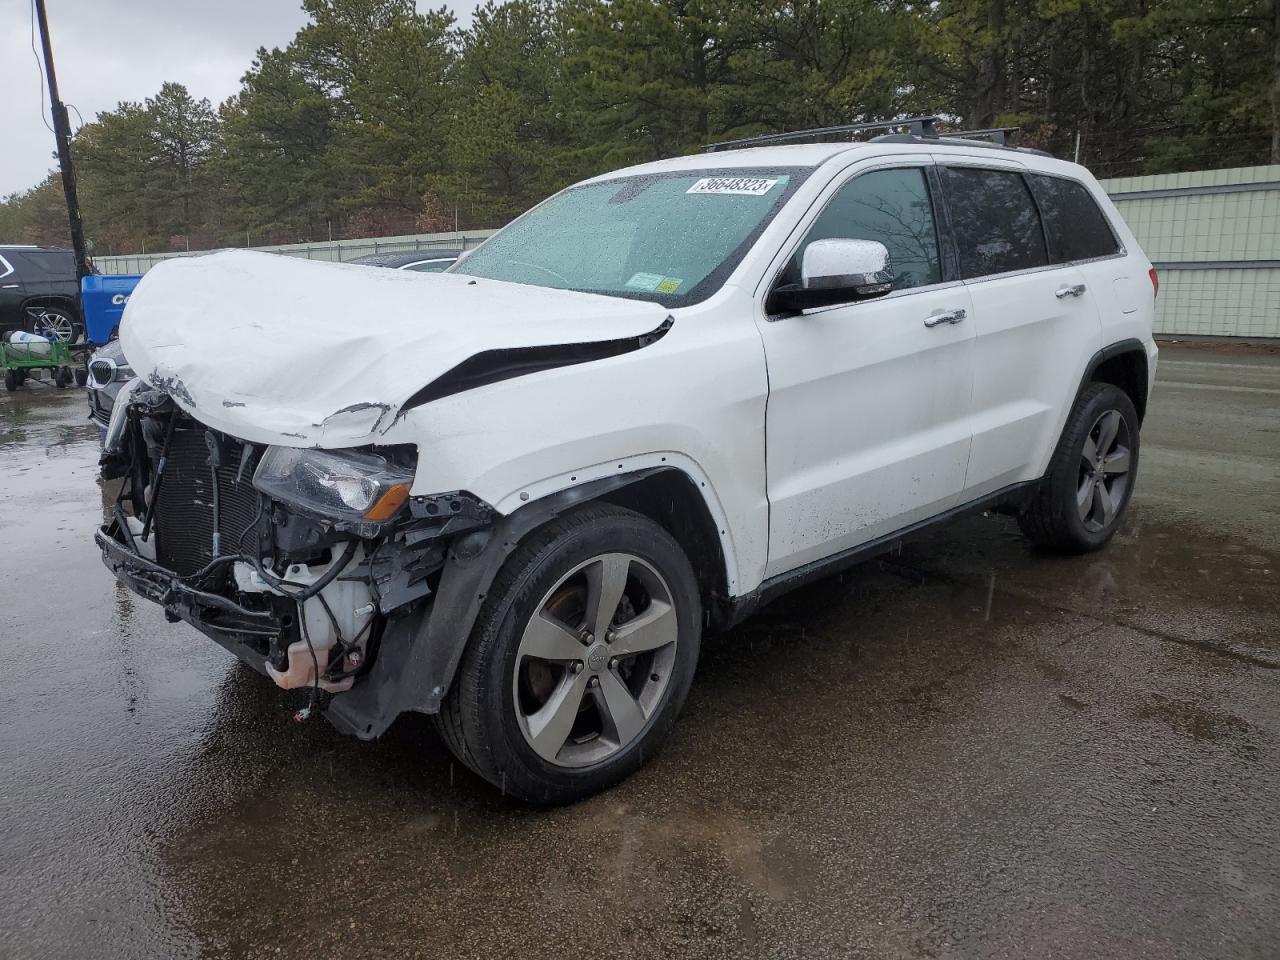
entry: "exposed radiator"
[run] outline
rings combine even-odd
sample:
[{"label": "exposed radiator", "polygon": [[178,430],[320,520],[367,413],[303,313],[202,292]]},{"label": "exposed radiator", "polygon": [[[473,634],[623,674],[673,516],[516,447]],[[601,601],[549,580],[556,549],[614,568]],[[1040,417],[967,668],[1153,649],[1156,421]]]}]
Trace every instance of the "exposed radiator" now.
[{"label": "exposed radiator", "polygon": [[[173,434],[168,453],[164,479],[161,483],[155,513],[157,562],[181,575],[193,573],[213,560],[213,478],[209,464],[210,454],[203,429],[176,429]],[[251,481],[260,455],[255,451],[245,465],[240,482],[236,482],[243,447],[237,440],[223,440],[224,465],[217,469],[220,514],[221,554],[251,552],[256,548],[253,533],[244,536],[245,547],[238,542],[257,516],[259,496]]]}]

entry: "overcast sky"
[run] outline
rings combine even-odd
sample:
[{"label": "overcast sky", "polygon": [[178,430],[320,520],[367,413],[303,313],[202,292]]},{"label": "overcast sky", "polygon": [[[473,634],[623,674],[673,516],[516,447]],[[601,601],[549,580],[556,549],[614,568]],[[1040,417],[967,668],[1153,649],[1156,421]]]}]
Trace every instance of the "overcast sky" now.
[{"label": "overcast sky", "polygon": [[[238,89],[240,76],[247,70],[258,47],[285,46],[305,20],[300,0],[46,0],[60,92],[64,101],[77,107],[86,121],[123,100],[141,101],[155,94],[164,81],[183,82],[195,98],[207,97],[215,106]],[[0,197],[38,184],[53,163],[54,139],[44,123],[48,120],[47,99],[42,113],[42,82],[31,48],[32,0],[0,0]],[[454,0],[449,4],[465,23],[476,5],[475,0]],[[444,0],[418,0],[421,10],[440,6]],[[73,128],[79,124],[74,110],[70,109]]]}]

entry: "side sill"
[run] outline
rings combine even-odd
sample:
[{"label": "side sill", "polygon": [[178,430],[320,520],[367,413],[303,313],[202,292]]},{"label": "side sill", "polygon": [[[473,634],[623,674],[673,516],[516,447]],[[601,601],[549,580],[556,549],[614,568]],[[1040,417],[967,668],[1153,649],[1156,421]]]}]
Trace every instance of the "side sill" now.
[{"label": "side sill", "polygon": [[761,608],[793,590],[832,575],[889,550],[902,543],[936,527],[942,526],[962,517],[989,509],[1019,497],[1041,483],[1041,478],[1021,481],[875,539],[767,579],[751,593],[732,600],[722,630],[739,624]]}]

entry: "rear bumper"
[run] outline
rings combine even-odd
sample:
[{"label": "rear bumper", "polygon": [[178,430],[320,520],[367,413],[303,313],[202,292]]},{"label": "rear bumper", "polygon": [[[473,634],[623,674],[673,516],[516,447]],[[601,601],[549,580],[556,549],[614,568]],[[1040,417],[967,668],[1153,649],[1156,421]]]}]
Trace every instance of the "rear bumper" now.
[{"label": "rear bumper", "polygon": [[271,612],[250,610],[225,597],[197,589],[185,583],[173,572],[140,555],[132,546],[117,538],[120,532],[117,523],[102,526],[95,534],[95,540],[102,552],[103,561],[121,583],[140,596],[161,605],[170,619],[187,622],[262,673],[266,673],[266,650],[269,639],[279,634],[282,626]]}]

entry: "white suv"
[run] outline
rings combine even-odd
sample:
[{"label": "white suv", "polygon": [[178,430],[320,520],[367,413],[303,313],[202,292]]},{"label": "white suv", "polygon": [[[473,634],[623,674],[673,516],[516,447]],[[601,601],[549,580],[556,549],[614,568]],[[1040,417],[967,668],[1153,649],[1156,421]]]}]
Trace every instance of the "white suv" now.
[{"label": "white suv", "polygon": [[750,146],[644,164],[572,186],[523,215],[443,275],[371,270],[238,251],[169,260],[147,274],[128,304],[121,339],[139,377],[122,392],[107,436],[104,471],[124,480],[113,518],[97,535],[106,562],[121,579],[287,687],[309,688],[338,728],[371,739],[407,710],[433,714],[450,749],[480,776],[529,802],[564,802],[599,790],[635,770],[665,739],[689,690],[703,632],[727,628],[784,591],[855,562],[926,526],[979,508],[1015,511],[1027,536],[1051,551],[1096,550],[1114,534],[1134,487],[1141,425],[1158,354],[1152,336],[1156,275],[1131,233],[1088,171],[1036,152],[935,135],[918,122],[913,133],[860,142]]}]

